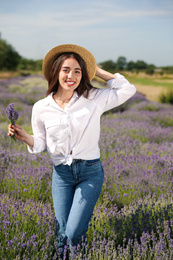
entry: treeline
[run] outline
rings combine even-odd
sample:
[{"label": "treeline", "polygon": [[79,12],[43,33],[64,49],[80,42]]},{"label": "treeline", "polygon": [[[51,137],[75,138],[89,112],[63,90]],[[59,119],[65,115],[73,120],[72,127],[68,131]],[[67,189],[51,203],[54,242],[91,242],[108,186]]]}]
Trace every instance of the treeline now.
[{"label": "treeline", "polygon": [[[39,60],[27,59],[23,57],[15,50],[13,46],[9,44],[6,40],[2,39],[0,39],[0,71],[12,71],[21,70],[36,71],[40,71],[42,68],[42,60]],[[173,66],[170,66],[158,68],[154,65],[152,64],[148,64],[145,62],[141,60],[137,60],[136,62],[132,61],[127,62],[126,58],[122,56],[120,56],[115,62],[111,60],[108,60],[100,63],[99,65],[104,69],[111,72],[122,71],[126,70],[127,71],[134,71],[136,72],[143,71],[150,75],[157,71],[157,72],[162,73],[173,73]]]},{"label": "treeline", "polygon": [[37,60],[27,59],[23,57],[15,50],[13,46],[8,43],[5,41],[6,40],[0,39],[0,71],[12,71],[21,70],[38,71],[42,69],[42,60]]},{"label": "treeline", "polygon": [[147,74],[151,75],[155,72],[157,72],[161,74],[166,73],[173,73],[173,66],[161,67],[159,68],[157,67],[153,64],[148,64],[145,62],[141,60],[137,60],[136,62],[132,61],[127,62],[127,60],[125,57],[121,56],[117,59],[116,63],[115,61],[109,60],[102,62],[99,65],[104,69],[112,72],[119,71],[129,71],[138,72],[143,71]]}]

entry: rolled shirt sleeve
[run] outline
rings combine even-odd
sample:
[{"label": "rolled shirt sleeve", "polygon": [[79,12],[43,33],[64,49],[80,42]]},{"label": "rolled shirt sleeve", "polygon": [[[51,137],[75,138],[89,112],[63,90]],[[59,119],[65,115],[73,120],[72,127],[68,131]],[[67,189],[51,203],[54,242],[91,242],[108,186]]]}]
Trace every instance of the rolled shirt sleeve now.
[{"label": "rolled shirt sleeve", "polygon": [[38,106],[38,103],[36,103],[33,107],[32,114],[32,116],[31,120],[33,132],[34,143],[33,147],[31,147],[27,145],[28,149],[29,152],[35,154],[33,153],[38,153],[46,151],[46,132],[45,127],[43,123],[40,118],[41,111],[40,110]]},{"label": "rolled shirt sleeve", "polygon": [[120,105],[127,101],[130,98],[135,94],[136,90],[135,86],[128,81],[124,76],[118,73],[116,73],[117,78],[107,81],[109,88],[98,91],[96,98],[95,96],[95,101],[96,101],[102,113]]}]

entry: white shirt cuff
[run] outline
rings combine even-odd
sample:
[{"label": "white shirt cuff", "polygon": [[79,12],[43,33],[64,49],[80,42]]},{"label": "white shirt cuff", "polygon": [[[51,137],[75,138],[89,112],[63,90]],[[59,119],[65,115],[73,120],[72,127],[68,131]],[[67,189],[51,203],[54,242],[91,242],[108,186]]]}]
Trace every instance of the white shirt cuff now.
[{"label": "white shirt cuff", "polygon": [[128,83],[129,85],[129,83],[126,78],[122,75],[118,73],[113,74],[117,76],[117,78],[113,79],[109,79],[111,80],[107,81],[108,86],[112,89],[117,89],[122,88],[122,84],[124,83]]}]

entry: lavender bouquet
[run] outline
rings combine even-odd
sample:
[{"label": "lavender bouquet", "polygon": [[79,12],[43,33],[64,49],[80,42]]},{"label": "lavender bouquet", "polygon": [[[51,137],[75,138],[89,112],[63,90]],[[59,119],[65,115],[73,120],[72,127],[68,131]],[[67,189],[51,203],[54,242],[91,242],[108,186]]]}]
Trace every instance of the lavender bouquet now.
[{"label": "lavender bouquet", "polygon": [[[6,112],[7,116],[10,121],[11,124],[14,125],[15,125],[15,121],[18,119],[19,115],[17,111],[15,111],[14,107],[14,103],[11,103],[11,105],[10,103],[6,109]],[[12,135],[11,137],[14,141],[15,139],[15,135]]]}]

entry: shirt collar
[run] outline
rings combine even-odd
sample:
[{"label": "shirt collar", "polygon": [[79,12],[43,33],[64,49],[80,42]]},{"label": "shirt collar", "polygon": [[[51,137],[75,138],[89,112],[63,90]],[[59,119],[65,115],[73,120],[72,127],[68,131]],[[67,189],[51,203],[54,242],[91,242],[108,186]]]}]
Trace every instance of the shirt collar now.
[{"label": "shirt collar", "polygon": [[[52,92],[44,99],[44,103],[45,105],[54,104],[54,102],[53,97],[52,97],[54,93]],[[79,97],[79,96],[77,92],[75,90],[74,93],[72,97],[72,99],[80,98]]]},{"label": "shirt collar", "polygon": [[74,93],[72,97],[72,99],[79,98],[79,93],[78,95],[77,91],[74,91]]}]

